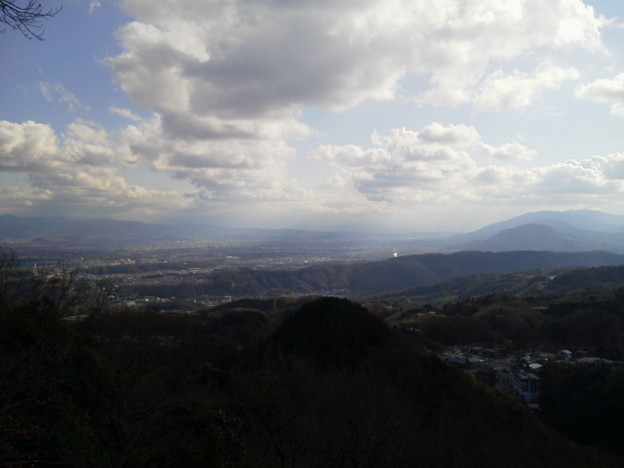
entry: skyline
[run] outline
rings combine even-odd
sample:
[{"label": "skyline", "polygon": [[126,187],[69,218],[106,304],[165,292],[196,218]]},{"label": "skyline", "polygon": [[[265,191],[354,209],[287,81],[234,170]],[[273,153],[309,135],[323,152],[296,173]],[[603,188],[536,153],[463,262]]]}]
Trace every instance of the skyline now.
[{"label": "skyline", "polygon": [[592,209],[624,215],[624,51],[624,2],[563,0],[506,2],[493,0],[424,2],[357,0],[345,2],[221,1],[149,2],[138,0],[81,2],[68,0],[56,3],[63,9],[45,25],[44,41],[29,40],[9,28],[0,34],[0,56],[6,65],[0,91],[0,214],[106,217],[156,222],[168,219],[235,226],[432,231],[467,231],[530,211]]}]

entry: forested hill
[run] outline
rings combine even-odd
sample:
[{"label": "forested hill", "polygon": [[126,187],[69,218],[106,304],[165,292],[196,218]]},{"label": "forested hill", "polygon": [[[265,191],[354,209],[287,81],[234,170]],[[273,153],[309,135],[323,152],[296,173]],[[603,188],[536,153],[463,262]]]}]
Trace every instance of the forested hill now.
[{"label": "forested hill", "polygon": [[491,274],[505,274],[517,271],[569,267],[594,267],[624,264],[624,255],[600,251],[567,253],[543,251],[488,252],[468,251],[449,254],[433,254],[415,255],[374,262],[340,265],[322,265],[296,270],[263,271],[247,270],[215,272],[192,284],[162,285],[153,288],[145,287],[142,292],[161,296],[168,295],[181,297],[199,294],[246,296],[271,296],[289,294],[339,294],[354,297],[399,290],[422,285],[437,283],[464,276]]},{"label": "forested hill", "polygon": [[462,276],[440,283],[411,287],[406,289],[376,294],[362,298],[368,301],[386,301],[397,302],[407,305],[416,306],[426,304],[442,304],[450,302],[465,300],[472,297],[490,294],[502,294],[518,296],[557,295],[563,295],[582,290],[603,291],[611,291],[621,288],[624,283],[624,265],[592,268],[562,269],[522,271],[499,275],[489,274],[474,276]]},{"label": "forested hill", "polygon": [[[392,467],[472,468],[525,467],[580,468],[617,466],[617,458],[593,453],[570,442],[509,398],[421,350],[405,335],[399,334],[357,304],[344,299],[326,298],[302,305],[278,327],[271,327],[269,316],[238,310],[232,322],[226,315],[215,319],[179,314],[142,314],[127,312],[97,314],[79,325],[61,320],[49,300],[0,307],[0,417],[0,467],[130,468],[143,467]],[[251,324],[262,324],[268,333],[257,333],[258,342],[237,353],[223,349],[234,329]]]}]

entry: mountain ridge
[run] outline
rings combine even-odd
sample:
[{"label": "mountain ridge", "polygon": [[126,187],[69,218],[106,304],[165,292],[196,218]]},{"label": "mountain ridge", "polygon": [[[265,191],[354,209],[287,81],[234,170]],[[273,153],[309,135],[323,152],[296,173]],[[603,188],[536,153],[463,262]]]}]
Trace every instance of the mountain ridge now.
[{"label": "mountain ridge", "polygon": [[456,235],[415,232],[402,234],[394,233],[289,229],[238,228],[198,223],[160,224],[135,221],[100,219],[76,219],[57,217],[22,217],[8,214],[0,215],[0,239],[25,241],[30,240],[62,242],[67,241],[100,242],[131,242],[214,239],[236,239],[248,241],[291,241],[296,242],[368,240],[374,238],[396,243],[397,248],[408,253],[477,250],[487,251],[540,250],[572,251],[609,250],[624,252],[624,216],[614,215],[592,210],[563,211],[543,211],[528,213],[483,227],[475,231]]},{"label": "mountain ridge", "polygon": [[[457,236],[467,241],[487,238],[501,231],[519,226],[525,224],[542,224],[563,231],[579,229],[595,232],[624,232],[624,216],[606,213],[596,210],[569,210],[565,211],[546,211],[530,212],[498,222],[490,224],[479,229],[465,234],[461,234]],[[590,225],[593,229],[587,229]]]},{"label": "mountain ridge", "polygon": [[506,251],[527,249],[532,250],[573,251],[602,250],[624,251],[624,216],[609,214],[593,210],[571,210],[563,212],[542,211],[525,214],[486,226],[478,230],[454,236],[451,243],[456,250]]}]

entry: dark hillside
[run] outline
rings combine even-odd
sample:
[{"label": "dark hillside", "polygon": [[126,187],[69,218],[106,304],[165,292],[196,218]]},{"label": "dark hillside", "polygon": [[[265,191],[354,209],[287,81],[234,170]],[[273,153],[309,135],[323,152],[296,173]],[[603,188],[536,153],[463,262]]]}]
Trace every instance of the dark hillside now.
[{"label": "dark hillside", "polygon": [[367,302],[378,301],[395,302],[410,306],[419,306],[427,303],[434,304],[441,304],[469,299],[473,297],[491,294],[503,294],[520,296],[563,295],[582,290],[601,292],[607,292],[624,287],[624,266],[608,266],[591,268],[568,268],[545,270],[544,269],[524,271],[498,275],[490,274],[475,276],[463,276],[439,283],[409,288],[402,290],[383,293],[369,296],[365,298]]},{"label": "dark hillside", "polygon": [[[344,299],[327,298],[305,304],[275,331],[269,315],[239,306],[208,317],[113,311],[91,317],[78,327],[60,319],[45,301],[0,310],[0,465],[42,468],[51,466],[190,467],[341,467],[364,466],[393,467],[495,467],[506,466],[595,467],[610,466],[549,430],[521,406],[479,384],[476,380],[428,355],[359,306]],[[248,349],[239,359],[233,352],[235,343]]]},{"label": "dark hillside", "polygon": [[568,293],[575,290],[583,289],[600,291],[614,289],[624,287],[624,266],[609,266],[609,267],[577,269],[559,274],[548,284],[548,292],[555,293]]},{"label": "dark hillside", "polygon": [[421,352],[400,336],[392,333],[357,305],[345,300],[323,299],[305,306],[270,337],[258,356],[238,371],[236,396],[231,402],[234,413],[241,423],[247,450],[243,458],[243,466],[271,467],[275,466],[316,467],[378,466],[385,467],[490,467],[511,466],[589,467],[602,465],[581,450],[571,445],[541,423],[518,404],[486,388],[470,377]]},{"label": "dark hillside", "polygon": [[359,305],[345,299],[331,298],[323,298],[303,306],[283,323],[266,344],[274,352],[281,352],[310,360],[320,366],[355,366],[369,353],[386,342],[388,330],[381,320],[369,313]]},{"label": "dark hillside", "polygon": [[127,440],[125,429],[126,421],[121,417],[123,389],[119,385],[104,356],[98,353],[90,339],[77,334],[57,317],[56,309],[50,301],[41,301],[12,308],[5,305],[0,309],[0,467],[79,467],[83,466],[102,467],[120,466]]}]

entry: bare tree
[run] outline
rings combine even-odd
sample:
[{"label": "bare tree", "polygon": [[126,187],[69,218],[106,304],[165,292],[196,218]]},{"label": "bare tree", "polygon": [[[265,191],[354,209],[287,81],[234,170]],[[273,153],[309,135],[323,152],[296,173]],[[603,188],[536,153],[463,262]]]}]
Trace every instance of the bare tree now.
[{"label": "bare tree", "polygon": [[20,31],[26,38],[33,39],[43,40],[43,31],[42,20],[49,19],[57,14],[60,10],[60,8],[44,10],[40,2],[32,0],[0,0],[0,22],[6,24],[12,28]]}]

